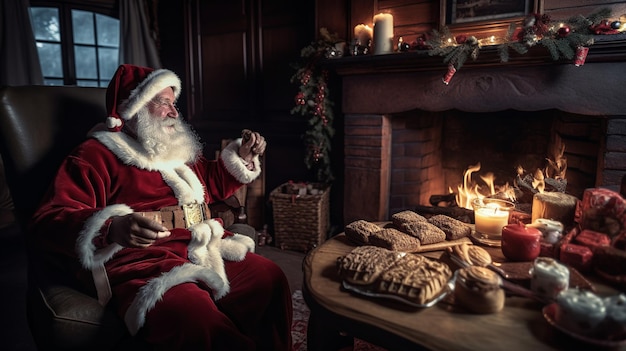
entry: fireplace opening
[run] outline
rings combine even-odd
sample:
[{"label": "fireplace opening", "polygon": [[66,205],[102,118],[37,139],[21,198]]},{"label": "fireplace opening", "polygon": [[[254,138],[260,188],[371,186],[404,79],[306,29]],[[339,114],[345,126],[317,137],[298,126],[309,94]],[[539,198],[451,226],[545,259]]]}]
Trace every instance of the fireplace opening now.
[{"label": "fireplace opening", "polygon": [[532,112],[513,110],[483,113],[471,113],[455,110],[440,112],[416,110],[395,114],[390,118],[392,132],[389,213],[431,204],[431,196],[455,192],[462,183],[465,172],[470,167],[478,165],[480,169],[472,174],[472,180],[486,192],[490,190],[481,176],[491,176],[495,186],[513,186],[520,169],[531,174],[538,169],[544,171],[555,154],[561,151],[567,165],[565,175],[567,184],[565,192],[580,198],[585,188],[595,187],[599,156],[603,154],[603,137],[606,133],[606,121],[604,117],[579,115],[552,109]]}]

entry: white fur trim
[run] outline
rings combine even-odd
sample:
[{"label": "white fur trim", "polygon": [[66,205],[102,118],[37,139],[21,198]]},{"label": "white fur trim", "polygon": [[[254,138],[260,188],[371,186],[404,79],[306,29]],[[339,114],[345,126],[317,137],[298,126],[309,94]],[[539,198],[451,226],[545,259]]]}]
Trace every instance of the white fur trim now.
[{"label": "white fur trim", "polygon": [[76,243],[76,250],[83,268],[90,269],[104,265],[112,256],[124,247],[116,243],[111,244],[104,248],[97,250],[92,240],[99,235],[99,232],[107,219],[114,216],[123,216],[134,212],[130,207],[124,204],[117,204],[108,206],[93,215],[86,221],[84,226],[78,236]]},{"label": "white fur trim", "polygon": [[196,160],[196,155],[189,155],[188,160],[166,161],[149,158],[144,149],[137,140],[125,133],[113,133],[106,131],[95,131],[90,135],[103,144],[121,160],[124,164],[133,166],[151,171],[166,169],[173,169],[181,166],[188,162],[192,162]]},{"label": "white fur trim", "polygon": [[220,243],[220,249],[221,257],[227,260],[232,261],[242,261],[245,257],[248,252],[254,252],[255,248],[255,243],[253,239],[245,235],[235,233],[233,236],[222,239]]},{"label": "white fur trim", "polygon": [[112,133],[105,131],[96,131],[91,135],[102,143],[125,164],[150,171],[159,171],[165,181],[172,189],[180,205],[187,204],[200,203],[204,202],[204,194],[205,190],[197,175],[184,163],[193,161],[192,159],[186,160],[164,162],[147,157],[139,143],[136,140],[124,133]]},{"label": "white fur trim", "polygon": [[212,269],[224,282],[228,287],[228,279],[225,272],[224,263],[219,248],[221,243],[224,230],[220,222],[213,219],[208,219],[189,228],[192,235],[192,239],[188,245],[188,257],[190,262]]},{"label": "white fur trim", "polygon": [[226,295],[229,290],[229,286],[215,272],[208,268],[189,263],[178,266],[156,278],[151,279],[139,290],[132,303],[126,312],[124,320],[131,335],[136,335],[140,328],[144,325],[147,312],[154,308],[156,304],[171,287],[184,283],[201,281],[205,283],[213,290],[214,298],[217,300]]},{"label": "white fur trim", "polygon": [[220,156],[223,161],[228,172],[234,176],[239,181],[244,184],[252,183],[260,174],[261,170],[259,156],[255,155],[252,161],[254,164],[254,170],[247,169],[238,153],[239,148],[241,145],[242,139],[238,138],[225,147],[220,154]]},{"label": "white fur trim", "polygon": [[107,127],[112,129],[117,127],[121,127],[122,125],[122,121],[120,118],[112,116],[108,116],[110,117],[107,117],[106,122]]},{"label": "white fur trim", "polygon": [[167,169],[159,170],[165,182],[171,187],[179,202],[179,205],[191,204],[204,202],[204,187],[200,182],[196,174],[192,172],[188,166],[184,165],[171,169]]},{"label": "white fur trim", "polygon": [[175,96],[175,99],[179,97],[181,89],[181,82],[178,76],[170,70],[160,69],[152,72],[134,89],[130,93],[129,98],[117,109],[123,119],[129,120],[134,117],[137,112],[151,100],[162,90],[168,87],[173,87]]}]

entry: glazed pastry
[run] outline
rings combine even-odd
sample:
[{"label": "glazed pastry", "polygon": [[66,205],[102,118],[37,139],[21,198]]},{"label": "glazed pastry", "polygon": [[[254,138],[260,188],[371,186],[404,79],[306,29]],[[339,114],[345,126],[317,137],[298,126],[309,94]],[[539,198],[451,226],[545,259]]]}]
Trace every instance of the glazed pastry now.
[{"label": "glazed pastry", "polygon": [[500,286],[500,278],[492,271],[486,268],[477,266],[472,266],[459,269],[455,283],[455,303],[472,312],[482,314],[494,313],[500,311],[504,306],[505,296],[505,292]]},{"label": "glazed pastry", "polygon": [[603,300],[591,291],[575,289],[567,289],[559,294],[557,298],[557,307],[555,317],[555,321],[564,328],[573,332],[583,335],[592,335],[598,332],[598,328],[601,322],[605,319],[606,313],[606,309]]},{"label": "glazed pastry", "polygon": [[570,276],[568,268],[554,259],[547,257],[538,257],[534,262],[530,272],[531,276],[531,290],[540,296],[552,299],[556,298],[559,293],[565,290],[569,287],[569,282]]},{"label": "glazed pastry", "polygon": [[603,336],[610,340],[622,340],[626,338],[626,294],[622,293],[621,294],[603,298],[606,312],[606,316],[601,328]]},{"label": "glazed pastry", "polygon": [[463,244],[455,246],[451,248],[451,253],[460,259],[464,262],[470,265],[485,267],[492,263],[492,259],[490,254],[483,248],[478,246],[463,243]]}]

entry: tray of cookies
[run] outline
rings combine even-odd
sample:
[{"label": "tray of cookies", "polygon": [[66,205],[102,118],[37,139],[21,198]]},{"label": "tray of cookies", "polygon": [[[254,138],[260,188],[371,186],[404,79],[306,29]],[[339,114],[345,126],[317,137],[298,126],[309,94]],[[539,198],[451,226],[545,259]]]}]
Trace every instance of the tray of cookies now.
[{"label": "tray of cookies", "polygon": [[345,255],[337,258],[337,267],[339,275],[342,279],[342,285],[345,289],[364,296],[397,300],[410,306],[423,308],[433,306],[453,290],[454,286],[452,271],[446,263],[418,254],[394,251],[371,245],[357,247]]}]

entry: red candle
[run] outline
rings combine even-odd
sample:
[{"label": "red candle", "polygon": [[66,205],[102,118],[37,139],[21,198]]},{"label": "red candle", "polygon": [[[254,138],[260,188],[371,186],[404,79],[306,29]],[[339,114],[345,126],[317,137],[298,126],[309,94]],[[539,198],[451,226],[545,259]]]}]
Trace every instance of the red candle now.
[{"label": "red candle", "polygon": [[541,249],[540,242],[542,235],[541,231],[536,228],[526,226],[522,224],[517,223],[507,225],[502,228],[501,248],[504,255],[507,259],[514,261],[531,261],[538,257]]}]

